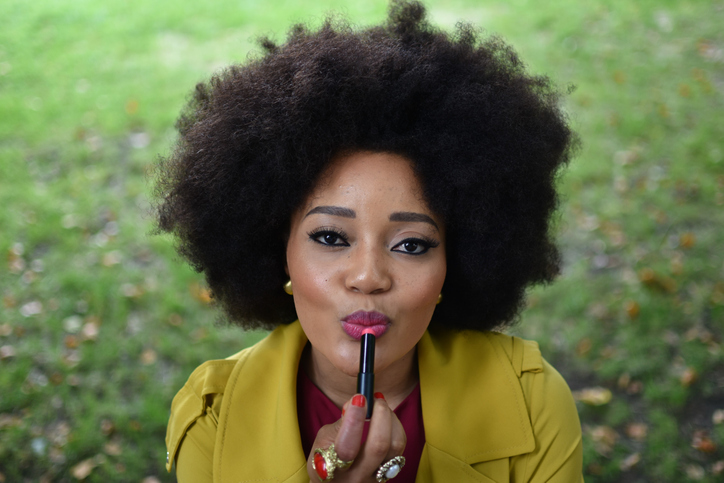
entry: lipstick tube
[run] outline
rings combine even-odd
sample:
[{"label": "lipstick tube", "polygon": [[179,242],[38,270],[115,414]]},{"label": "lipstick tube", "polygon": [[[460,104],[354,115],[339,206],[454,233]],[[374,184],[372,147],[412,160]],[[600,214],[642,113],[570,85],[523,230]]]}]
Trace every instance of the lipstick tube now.
[{"label": "lipstick tube", "polygon": [[372,415],[374,387],[374,368],[375,346],[375,334],[369,329],[364,331],[361,338],[360,359],[360,365],[357,382],[357,392],[365,396],[367,403],[367,411],[366,418],[369,419]]}]

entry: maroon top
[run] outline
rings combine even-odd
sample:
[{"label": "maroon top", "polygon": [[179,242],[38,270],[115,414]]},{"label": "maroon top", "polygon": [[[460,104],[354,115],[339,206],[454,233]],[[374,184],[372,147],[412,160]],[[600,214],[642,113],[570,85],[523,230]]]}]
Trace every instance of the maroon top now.
[{"label": "maroon top", "polygon": [[[302,443],[305,455],[309,455],[312,450],[312,446],[319,430],[324,425],[331,424],[341,418],[341,410],[315,385],[304,371],[300,367],[297,380],[297,410]],[[403,455],[406,459],[406,463],[399,475],[392,480],[396,483],[414,483],[425,440],[421,403],[419,382],[413,390],[398,406],[394,411],[401,423],[407,436],[407,442]],[[362,442],[366,440],[370,422],[366,422],[363,433]]]}]

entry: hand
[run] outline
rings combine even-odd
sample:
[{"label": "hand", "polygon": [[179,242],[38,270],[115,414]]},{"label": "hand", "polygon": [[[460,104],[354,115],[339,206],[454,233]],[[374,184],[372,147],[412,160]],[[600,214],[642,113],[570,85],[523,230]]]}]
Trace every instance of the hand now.
[{"label": "hand", "polygon": [[371,419],[367,439],[362,446],[361,441],[365,419],[367,402],[363,395],[356,395],[344,405],[342,418],[332,424],[323,426],[319,431],[312,447],[312,451],[308,458],[307,467],[311,482],[318,483],[320,478],[312,466],[315,448],[327,448],[333,443],[339,458],[343,461],[355,460],[353,464],[346,469],[335,469],[334,483],[365,483],[376,482],[375,475],[379,467],[390,459],[403,453],[406,443],[406,436],[401,423],[380,393],[375,393],[373,415]]}]

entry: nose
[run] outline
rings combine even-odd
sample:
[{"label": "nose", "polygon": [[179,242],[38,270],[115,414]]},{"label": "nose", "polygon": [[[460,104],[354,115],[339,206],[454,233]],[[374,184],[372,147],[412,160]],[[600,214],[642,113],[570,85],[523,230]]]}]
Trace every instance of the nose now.
[{"label": "nose", "polygon": [[392,281],[389,264],[385,253],[373,248],[358,246],[350,254],[349,263],[345,279],[346,287],[350,290],[366,294],[374,294],[386,292],[392,287]]}]

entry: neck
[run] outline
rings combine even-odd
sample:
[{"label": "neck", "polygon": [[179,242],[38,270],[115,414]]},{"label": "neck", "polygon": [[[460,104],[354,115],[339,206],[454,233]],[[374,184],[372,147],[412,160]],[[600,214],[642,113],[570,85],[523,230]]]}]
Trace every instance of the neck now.
[{"label": "neck", "polygon": [[[357,378],[349,375],[337,369],[320,352],[315,350],[311,343],[306,345],[302,358],[301,369],[305,371],[312,381],[337,407],[341,408],[356,392]],[[413,348],[410,352],[388,367],[383,370],[375,372],[375,392],[381,392],[389,405],[393,410],[412,392],[418,381],[418,376],[416,348]]]}]

